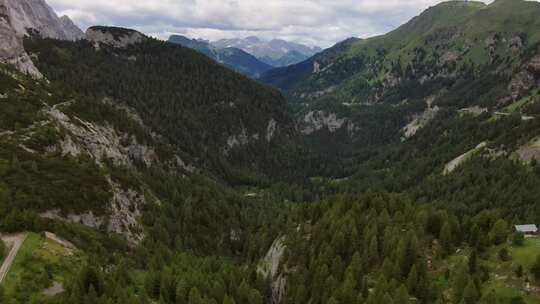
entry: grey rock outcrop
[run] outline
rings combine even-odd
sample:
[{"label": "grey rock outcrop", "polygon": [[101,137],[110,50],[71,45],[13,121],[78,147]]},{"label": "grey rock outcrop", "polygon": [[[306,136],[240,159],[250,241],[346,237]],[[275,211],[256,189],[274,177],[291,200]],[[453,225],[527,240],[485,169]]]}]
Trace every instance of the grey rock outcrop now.
[{"label": "grey rock outcrop", "polygon": [[280,273],[280,265],[282,262],[283,257],[286,248],[284,244],[285,239],[283,238],[276,239],[264,258],[259,264],[256,271],[271,282],[271,304],[280,304],[285,295],[287,280],[285,273]]},{"label": "grey rock outcrop", "polygon": [[[0,6],[6,10],[10,25],[18,36],[28,35],[31,30],[38,32],[43,37],[64,40],[75,40],[83,38],[83,34],[81,30],[76,31],[72,28],[76,27],[68,17],[59,18],[51,7],[43,0],[0,0]],[[64,27],[69,23],[69,28]]]},{"label": "grey rock outcrop", "polygon": [[79,40],[83,39],[85,36],[84,32],[77,26],[73,23],[73,21],[67,16],[65,15],[60,18],[67,40],[73,40],[71,41]]},{"label": "grey rock outcrop", "polygon": [[25,51],[22,42],[22,38],[18,36],[9,23],[7,17],[1,13],[4,7],[0,6],[0,61],[13,65],[18,68],[21,72],[29,74],[34,76],[40,79],[41,74],[35,66],[28,55]]},{"label": "grey rock outcrop", "polygon": [[117,48],[125,48],[131,45],[139,43],[143,41],[147,37],[139,32],[134,30],[121,28],[111,27],[96,26],[89,28],[86,32],[86,39],[91,42],[92,42],[95,48],[99,48],[101,44],[111,46]]},{"label": "grey rock outcrop", "polygon": [[346,118],[338,118],[337,114],[332,112],[328,112],[321,110],[316,111],[311,111],[305,114],[301,122],[300,126],[300,130],[303,135],[310,135],[314,133],[325,129],[332,133],[336,132],[345,127],[349,136],[351,136],[358,131],[357,127],[350,119]]},{"label": "grey rock outcrop", "polygon": [[65,40],[77,40],[83,37],[82,33],[67,16],[60,19],[52,9],[44,0],[0,0],[0,61],[6,62],[15,66],[21,71],[32,75],[38,78],[42,76],[32,62],[30,56],[25,52],[23,44],[23,38],[31,33],[37,33],[43,37]]}]

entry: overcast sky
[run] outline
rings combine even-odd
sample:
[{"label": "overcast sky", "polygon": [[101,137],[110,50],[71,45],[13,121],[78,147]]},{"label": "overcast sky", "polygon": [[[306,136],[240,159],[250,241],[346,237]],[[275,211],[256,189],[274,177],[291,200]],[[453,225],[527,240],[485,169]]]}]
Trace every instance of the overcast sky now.
[{"label": "overcast sky", "polygon": [[61,15],[68,14],[83,30],[92,25],[110,25],[134,28],[153,36],[164,39],[174,32],[194,38],[203,38],[211,40],[236,37],[258,36],[264,39],[278,38],[323,47],[328,47],[337,42],[349,37],[367,37],[387,32],[405,22],[425,9],[442,1],[438,0],[48,0],[49,4]]}]

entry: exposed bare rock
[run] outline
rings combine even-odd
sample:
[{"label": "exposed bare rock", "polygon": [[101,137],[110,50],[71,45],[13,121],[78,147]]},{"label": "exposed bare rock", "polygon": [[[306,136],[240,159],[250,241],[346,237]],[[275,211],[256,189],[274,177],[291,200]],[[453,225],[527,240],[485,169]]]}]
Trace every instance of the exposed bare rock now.
[{"label": "exposed bare rock", "polygon": [[49,219],[64,220],[72,222],[77,223],[93,228],[98,228],[102,227],[102,226],[105,221],[105,217],[97,217],[94,213],[90,211],[86,213],[81,214],[77,214],[71,213],[66,216],[62,215],[61,211],[57,209],[49,210],[40,214],[40,217]]},{"label": "exposed bare rock", "polygon": [[91,211],[80,214],[71,213],[65,216],[58,210],[50,210],[39,214],[43,218],[54,219],[68,221],[81,224],[93,228],[99,229],[104,228],[108,231],[124,235],[130,244],[137,244],[143,237],[141,225],[138,220],[142,206],[147,203],[143,193],[135,189],[126,189],[121,186],[110,179],[108,179],[113,195],[112,201],[107,204],[107,215],[98,216]]},{"label": "exposed bare rock", "polygon": [[125,189],[120,185],[110,180],[109,181],[113,190],[113,201],[111,204],[111,214],[109,218],[107,230],[126,236],[131,243],[137,243],[142,240],[143,237],[141,228],[138,219],[142,213],[140,211],[146,203],[144,196],[144,194],[134,189]]},{"label": "exposed bare rock", "polygon": [[314,62],[313,65],[313,73],[316,74],[321,72],[321,67],[320,63],[316,62]]},{"label": "exposed bare rock", "polygon": [[98,164],[102,164],[106,160],[112,160],[115,165],[132,166],[138,164],[143,164],[149,167],[157,158],[155,151],[150,147],[138,143],[135,137],[128,134],[119,134],[115,129],[108,125],[102,126],[87,122],[75,117],[72,119],[56,108],[50,108],[46,112],[64,128],[70,132],[61,142],[61,149],[63,154],[76,156],[84,152],[92,156]]},{"label": "exposed bare rock", "polygon": [[330,132],[333,133],[345,127],[346,127],[350,135],[357,131],[357,127],[355,126],[353,122],[346,118],[338,118],[336,113],[328,113],[325,111],[309,111],[304,117],[302,123],[302,127],[301,132],[305,135],[310,135],[316,132],[321,130],[326,129]]},{"label": "exposed bare rock", "polygon": [[540,79],[540,55],[537,55],[528,62],[521,67],[521,71],[512,79],[508,88],[510,95],[512,101],[515,101],[529,92],[529,91],[537,86]]},{"label": "exposed bare rock", "polygon": [[333,92],[337,89],[337,86],[329,86],[331,87],[317,91],[309,93],[303,93],[299,95],[301,99],[308,98],[313,99],[321,97],[325,95],[327,95]]},{"label": "exposed bare rock", "polygon": [[44,37],[65,40],[74,40],[82,38],[82,33],[66,16],[62,21],[47,4],[44,0],[0,0],[0,61],[6,62],[14,65],[22,72],[29,74],[41,79],[42,75],[37,69],[24,49],[22,40],[24,36],[29,35],[31,31],[39,34]]},{"label": "exposed bare rock", "polygon": [[[64,17],[64,20],[60,19],[52,9],[44,0],[0,0],[0,6],[4,7],[9,20],[9,23],[19,37],[22,37],[29,34],[29,30],[37,32],[43,37],[64,40],[76,40],[82,38],[82,31],[74,32],[73,28],[76,27],[71,21],[68,17]],[[67,30],[64,26],[69,23],[69,27]]]},{"label": "exposed bare rock", "polygon": [[473,107],[464,108],[457,111],[462,114],[466,114],[476,116],[478,116],[484,113],[488,113],[488,109],[477,106],[473,106]]},{"label": "exposed bare rock", "polygon": [[484,142],[483,142],[478,145],[478,146],[471,150],[459,156],[450,162],[446,165],[443,171],[443,175],[447,175],[451,173],[458,167],[466,161],[468,160],[475,154],[486,147],[488,143]]},{"label": "exposed bare rock", "polygon": [[277,122],[273,119],[271,119],[268,124],[267,129],[266,138],[267,142],[270,142],[274,136],[275,133],[277,129]]},{"label": "exposed bare rock", "polygon": [[231,135],[227,140],[227,146],[226,150],[228,151],[238,146],[248,145],[247,144],[249,143],[249,139],[246,128],[242,128],[242,132],[236,135]]},{"label": "exposed bare rock", "polygon": [[13,65],[22,72],[28,74],[32,75],[37,78],[41,78],[42,75],[35,66],[30,58],[23,48],[22,37],[18,36],[9,23],[6,17],[1,17],[4,7],[0,6],[0,61],[2,61]]},{"label": "exposed bare rock", "polygon": [[449,50],[442,55],[439,62],[440,65],[443,65],[449,62],[453,62],[459,59],[459,58],[461,54],[457,51],[453,50]]},{"label": "exposed bare rock", "polygon": [[414,116],[411,122],[405,126],[402,130],[404,134],[405,139],[413,137],[419,130],[427,125],[431,121],[435,118],[440,109],[438,106],[433,106],[433,102],[435,101],[435,96],[430,96],[432,97],[427,98],[426,102],[427,106],[426,110],[422,113]]},{"label": "exposed bare rock", "polygon": [[517,155],[520,160],[524,162],[529,163],[534,159],[540,160],[540,139],[536,138],[529,143],[519,148],[516,152]]},{"label": "exposed bare rock", "polygon": [[511,51],[514,53],[520,52],[523,48],[524,47],[524,43],[522,37],[518,35],[517,35],[513,37],[512,37],[509,42]]},{"label": "exposed bare rock", "polygon": [[68,16],[64,15],[60,19],[67,40],[71,40],[74,41],[83,39],[85,36],[84,32],[78,27],[73,23],[73,22]]},{"label": "exposed bare rock", "polygon": [[279,269],[285,249],[284,240],[283,238],[278,238],[280,239],[275,240],[265,257],[258,265],[257,272],[271,281],[271,288],[272,292],[271,301],[272,304],[279,304],[282,300],[285,295],[286,277],[284,273],[280,273]]},{"label": "exposed bare rock", "polygon": [[125,48],[131,45],[139,43],[143,41],[147,37],[139,32],[134,30],[121,28],[109,27],[96,26],[88,29],[86,33],[86,39],[94,44],[94,47],[99,48],[101,44],[111,46],[117,48]]}]

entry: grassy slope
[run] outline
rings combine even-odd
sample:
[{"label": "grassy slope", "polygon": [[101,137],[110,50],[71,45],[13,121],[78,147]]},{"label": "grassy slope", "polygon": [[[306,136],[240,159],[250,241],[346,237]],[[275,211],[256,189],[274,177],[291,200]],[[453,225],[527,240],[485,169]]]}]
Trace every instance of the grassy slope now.
[{"label": "grassy slope", "polygon": [[540,25],[540,18],[536,18],[540,12],[540,5],[535,2],[516,0],[500,0],[488,6],[480,2],[451,1],[442,3],[427,10],[419,16],[388,34],[356,42],[349,47],[340,51],[330,64],[322,64],[323,72],[308,74],[292,91],[299,93],[323,90],[331,86],[338,86],[333,95],[345,102],[353,101],[360,102],[367,96],[374,94],[373,90],[386,78],[388,73],[395,70],[398,63],[404,73],[406,67],[410,65],[421,75],[423,66],[428,67],[433,73],[444,68],[438,65],[439,59],[448,51],[457,51],[460,55],[458,59],[451,62],[450,70],[474,66],[479,71],[490,64],[490,55],[486,42],[488,38],[497,33],[501,39],[496,43],[494,54],[511,63],[515,61],[515,56],[506,45],[513,37],[520,36],[526,48],[533,47],[540,42],[540,35],[537,30]]},{"label": "grassy slope", "polygon": [[[540,294],[531,294],[526,291],[526,282],[530,277],[528,273],[537,255],[540,255],[540,238],[531,238],[526,240],[525,245],[521,247],[509,246],[511,261],[501,261],[498,255],[499,250],[504,247],[508,247],[508,245],[502,245],[491,248],[485,253],[480,255],[481,259],[479,263],[482,267],[486,267],[489,271],[490,277],[483,287],[482,293],[483,295],[494,292],[499,300],[498,304],[510,304],[513,298],[521,296],[527,304],[535,304],[540,303]],[[433,263],[434,269],[431,273],[431,278],[436,282],[438,287],[448,291],[444,294],[451,295],[452,280],[446,279],[444,270],[449,269],[452,274],[460,265],[467,263],[470,252],[470,248],[464,248],[458,252],[442,260],[438,260]],[[518,265],[522,265],[524,270],[524,275],[520,278],[514,273]]]},{"label": "grassy slope", "polygon": [[39,299],[41,296],[41,291],[51,285],[53,281],[65,283],[68,275],[73,275],[73,270],[76,269],[82,257],[79,252],[68,249],[59,244],[36,233],[29,233],[18,254],[5,280],[4,287],[7,295],[19,298],[23,294],[32,298]]},{"label": "grassy slope", "polygon": [[[522,296],[527,303],[533,304],[540,303],[540,295],[527,292],[526,287],[527,281],[532,281],[529,271],[536,258],[540,253],[540,238],[527,238],[524,245],[519,247],[510,245],[509,249],[511,260],[507,262],[501,262],[497,255],[498,250],[502,247],[493,248],[490,252],[490,257],[488,264],[493,270],[493,274],[489,282],[484,288],[484,292],[494,291],[504,302],[502,303],[509,303],[514,297]],[[515,271],[519,265],[523,267],[524,275],[520,278],[516,275]]]}]

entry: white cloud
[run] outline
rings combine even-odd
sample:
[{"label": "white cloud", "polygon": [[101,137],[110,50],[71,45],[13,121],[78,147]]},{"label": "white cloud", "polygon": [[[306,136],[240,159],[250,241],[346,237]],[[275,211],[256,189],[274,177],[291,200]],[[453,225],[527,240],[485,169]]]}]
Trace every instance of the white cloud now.
[{"label": "white cloud", "polygon": [[367,37],[386,32],[398,26],[430,6],[437,4],[441,0],[264,0],[83,0],[48,0],[49,4],[60,14],[66,14],[83,28],[93,25],[114,25],[134,28],[160,38],[165,38],[172,33],[180,33],[193,37],[214,40],[222,38],[243,37],[254,35],[267,39],[278,38],[326,47],[349,37]]}]

